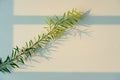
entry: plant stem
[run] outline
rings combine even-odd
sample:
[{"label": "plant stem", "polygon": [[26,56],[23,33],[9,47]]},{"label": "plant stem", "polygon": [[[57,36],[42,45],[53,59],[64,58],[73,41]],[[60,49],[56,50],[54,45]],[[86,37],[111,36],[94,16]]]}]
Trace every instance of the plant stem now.
[{"label": "plant stem", "polygon": [[[16,67],[14,66],[20,67],[15,63],[23,63],[24,65],[25,56],[28,56],[25,58],[27,58],[32,55],[33,55],[33,54],[36,50],[38,48],[42,48],[42,46],[45,47],[42,45],[46,45],[46,44],[54,39],[56,39],[60,37],[61,37],[61,34],[62,36],[64,32],[70,28],[73,27],[74,24],[78,23],[81,18],[81,16],[82,16],[80,12],[75,9],[71,10],[73,11],[69,11],[65,13],[64,14],[62,18],[60,18],[56,16],[52,18],[49,18],[49,22],[48,20],[49,23],[47,28],[49,28],[48,32],[47,34],[43,34],[40,39],[38,36],[38,40],[34,42],[32,41],[33,40],[29,41],[29,47],[28,45],[25,49],[24,47],[21,49],[18,48],[18,47],[14,49],[12,55],[14,56],[10,57],[8,56],[5,61],[0,64],[0,71],[5,72],[10,72],[9,67],[14,68]],[[38,45],[41,44],[40,46]]]}]

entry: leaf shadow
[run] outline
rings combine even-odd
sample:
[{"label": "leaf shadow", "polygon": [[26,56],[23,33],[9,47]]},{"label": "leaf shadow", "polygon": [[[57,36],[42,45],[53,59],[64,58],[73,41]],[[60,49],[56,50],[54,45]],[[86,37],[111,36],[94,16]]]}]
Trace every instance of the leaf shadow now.
[{"label": "leaf shadow", "polygon": [[[80,40],[83,34],[88,36],[90,36],[89,33],[90,35],[90,31],[87,29],[88,27],[88,25],[81,22],[80,23],[75,25],[77,27],[72,27],[66,30],[61,37],[54,40],[52,40],[48,42],[44,45],[44,47],[37,49],[35,53],[34,52],[35,56],[34,54],[33,57],[29,57],[29,59],[28,57],[29,61],[39,63],[41,63],[39,60],[32,58],[36,56],[39,56],[39,58],[45,59],[49,61],[52,57],[49,56],[54,52],[55,53],[59,47],[60,46],[62,45],[62,42],[67,41],[70,37],[75,36],[81,37],[80,38]],[[87,17],[89,15],[90,11],[88,11],[82,15],[85,17]],[[30,65],[26,65],[25,66],[25,67],[21,67],[26,69],[26,67],[27,66],[28,67],[35,67]],[[82,26],[85,27],[85,28],[82,28]]]}]

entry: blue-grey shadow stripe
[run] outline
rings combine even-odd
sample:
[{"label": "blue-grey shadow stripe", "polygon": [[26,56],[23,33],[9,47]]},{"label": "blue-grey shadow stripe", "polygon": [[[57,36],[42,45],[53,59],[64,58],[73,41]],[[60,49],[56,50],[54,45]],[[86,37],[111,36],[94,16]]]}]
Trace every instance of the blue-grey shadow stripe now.
[{"label": "blue-grey shadow stripe", "polygon": [[85,72],[16,72],[14,73],[5,75],[9,78],[3,80],[5,80],[9,79],[10,80],[17,80],[15,79],[20,80],[120,80],[120,73],[116,73],[108,72],[109,73],[101,72],[87,72],[89,73]]},{"label": "blue-grey shadow stripe", "polygon": [[[108,24],[113,25],[119,25],[120,23],[120,16],[89,16],[91,15],[87,16],[84,18],[83,19],[80,24],[83,25],[97,25],[95,24],[100,25],[110,25]],[[46,24],[45,20],[46,22],[46,17],[50,17],[48,16],[14,16],[14,20],[13,18],[14,22],[13,20],[14,24]]]},{"label": "blue-grey shadow stripe", "polygon": [[81,24],[92,25],[120,25],[120,16],[86,16],[83,20]]},{"label": "blue-grey shadow stripe", "polygon": [[13,0],[0,0],[0,58],[1,56],[3,60],[7,55],[11,54],[11,51],[13,43]]},{"label": "blue-grey shadow stripe", "polygon": [[45,24],[46,22],[45,21],[47,16],[14,16],[14,20],[13,18],[14,22],[13,20],[14,24]]}]

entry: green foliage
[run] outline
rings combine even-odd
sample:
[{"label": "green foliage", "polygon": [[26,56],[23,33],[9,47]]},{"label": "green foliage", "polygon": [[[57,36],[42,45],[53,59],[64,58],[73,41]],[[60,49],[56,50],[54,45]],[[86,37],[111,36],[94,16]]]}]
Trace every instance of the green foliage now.
[{"label": "green foliage", "polygon": [[29,58],[27,57],[32,57],[37,49],[42,48],[40,49],[44,48],[47,43],[53,40],[57,40],[56,39],[61,37],[66,30],[72,27],[81,20],[82,16],[81,12],[77,10],[75,8],[73,9],[72,10],[65,13],[64,14],[62,17],[54,16],[55,17],[50,17],[47,19],[48,27],[44,27],[47,29],[47,33],[43,33],[42,35],[38,35],[37,39],[36,37],[35,40],[31,40],[27,42],[26,42],[24,47],[20,48],[17,46],[14,48],[13,48],[11,56],[7,56],[7,58],[3,61],[0,57],[0,71],[3,72],[9,72],[9,73],[13,70],[11,69],[18,68],[19,68],[19,64],[25,64],[25,61]]}]

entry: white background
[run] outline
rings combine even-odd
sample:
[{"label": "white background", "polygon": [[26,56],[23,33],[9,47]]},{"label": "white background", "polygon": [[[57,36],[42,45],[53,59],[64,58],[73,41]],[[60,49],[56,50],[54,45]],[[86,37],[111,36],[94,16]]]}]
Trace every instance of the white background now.
[{"label": "white background", "polygon": [[[82,35],[81,40],[78,35],[74,36],[70,36],[69,38],[64,41],[60,42],[61,43],[56,50],[56,51],[51,52],[50,57],[52,57],[52,58],[48,60],[41,58],[37,57],[33,57],[39,62],[32,61],[28,61],[26,65],[30,65],[25,69],[19,69],[16,71],[20,71],[24,72],[28,71],[33,72],[120,72],[120,25],[118,24],[99,24],[99,22],[95,21],[94,24],[87,25],[88,27],[88,31],[90,31],[89,36],[85,35]],[[27,15],[32,16],[30,15],[44,16],[61,15],[68,10],[75,8],[82,11],[83,12],[90,10],[90,12],[89,16],[98,16],[98,17],[102,16],[101,22],[104,17],[106,16],[110,16],[108,17],[115,16],[120,16],[120,0],[14,0],[14,15]],[[24,25],[20,24],[17,24],[13,26],[14,36],[14,46],[16,45],[23,46],[25,42],[29,40],[35,38],[33,37],[37,35],[44,31],[41,24],[34,25],[28,24]],[[85,26],[78,26],[81,27],[87,27]],[[87,18],[86,16],[86,21],[88,21]],[[94,21],[94,17],[93,18]]]}]

